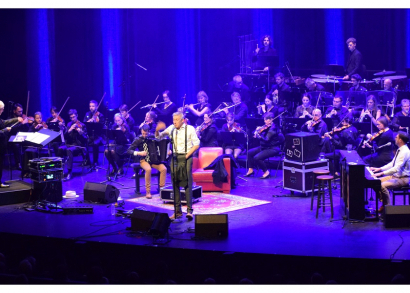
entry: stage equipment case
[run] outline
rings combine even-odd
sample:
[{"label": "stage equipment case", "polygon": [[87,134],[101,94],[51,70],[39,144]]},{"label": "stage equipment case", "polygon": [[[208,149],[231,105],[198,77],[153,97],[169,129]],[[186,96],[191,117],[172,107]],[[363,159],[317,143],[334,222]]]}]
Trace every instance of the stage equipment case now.
[{"label": "stage equipment case", "polygon": [[[307,197],[307,193],[312,191],[313,170],[323,170],[329,170],[329,164],[327,159],[317,160],[319,161],[303,162],[297,162],[284,159],[283,164],[283,189],[304,193]],[[317,188],[314,190],[317,191]]]},{"label": "stage equipment case", "polygon": [[[172,184],[164,187],[160,190],[160,198],[164,203],[167,202],[174,202],[174,193]],[[193,186],[192,189],[192,202],[197,202],[202,196],[202,186]],[[185,190],[184,188],[180,188],[181,200],[181,202],[186,204],[186,199]]]}]

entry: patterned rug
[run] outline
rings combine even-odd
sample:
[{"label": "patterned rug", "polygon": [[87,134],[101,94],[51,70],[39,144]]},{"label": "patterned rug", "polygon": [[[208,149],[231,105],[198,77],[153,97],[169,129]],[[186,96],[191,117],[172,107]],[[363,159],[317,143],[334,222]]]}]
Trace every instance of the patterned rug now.
[{"label": "patterned rug", "polygon": [[[228,212],[247,208],[270,203],[269,201],[259,200],[238,196],[236,195],[213,192],[205,192],[199,200],[199,201],[193,204],[194,214],[219,214]],[[165,203],[160,199],[159,195],[154,195],[152,199],[147,199],[143,196],[138,198],[125,200],[131,202],[153,206],[169,210],[173,210],[174,206],[172,202],[170,203]],[[186,214],[186,205],[183,204],[182,209]]]}]

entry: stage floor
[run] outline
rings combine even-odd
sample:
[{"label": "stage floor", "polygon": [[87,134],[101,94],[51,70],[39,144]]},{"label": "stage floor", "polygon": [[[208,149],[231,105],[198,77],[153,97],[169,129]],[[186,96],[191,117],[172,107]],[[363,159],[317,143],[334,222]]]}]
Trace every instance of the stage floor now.
[{"label": "stage floor", "polygon": [[[270,201],[271,203],[235,211],[228,212],[229,226],[229,235],[227,239],[199,241],[190,239],[194,234],[189,232],[189,228],[194,229],[194,221],[188,222],[185,218],[181,221],[171,224],[170,235],[173,239],[164,247],[173,248],[282,255],[348,258],[379,259],[389,259],[402,242],[402,237],[405,244],[395,254],[394,259],[405,260],[410,257],[410,233],[403,233],[401,229],[385,229],[382,222],[351,223],[343,220],[340,205],[340,188],[334,190],[334,221],[330,221],[330,207],[324,214],[321,210],[318,218],[315,217],[315,210],[310,210],[311,198],[298,194],[292,195],[289,191],[276,188],[282,179],[280,171],[278,177],[262,180],[257,177],[246,178],[247,182],[237,178],[237,186],[230,194]],[[126,236],[126,228],[131,226],[130,220],[121,217],[111,216],[109,205],[93,204],[94,214],[69,215],[46,213],[24,210],[25,204],[0,206],[0,232],[28,235],[134,245],[152,245],[152,236],[132,237]],[[72,180],[63,183],[63,194],[68,190],[75,190],[80,196],[76,199],[64,199],[59,205],[70,206],[82,203],[85,181],[98,182],[106,179],[105,170],[99,170],[83,175],[77,172]],[[131,179],[133,169],[129,169],[127,175],[116,181],[125,185],[112,184],[120,189],[120,196],[124,199],[136,198],[134,179]],[[138,207],[149,211],[173,214],[168,210],[133,203],[125,201],[124,210],[131,210]],[[142,177],[141,184],[142,197],[146,194]],[[7,180],[8,172],[5,170],[3,179]],[[13,171],[14,180],[18,175],[17,171]],[[168,174],[167,184],[171,182]],[[32,182],[28,178],[25,182]],[[241,169],[242,174],[246,171]]]}]

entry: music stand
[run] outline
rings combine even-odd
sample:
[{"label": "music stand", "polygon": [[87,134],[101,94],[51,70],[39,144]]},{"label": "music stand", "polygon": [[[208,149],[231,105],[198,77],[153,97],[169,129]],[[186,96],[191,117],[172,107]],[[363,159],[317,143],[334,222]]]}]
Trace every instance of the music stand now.
[{"label": "music stand", "polygon": [[373,133],[371,131],[371,123],[373,122],[353,122],[353,126],[357,129],[360,134],[364,134],[365,135],[369,133]]},{"label": "music stand", "polygon": [[[87,133],[92,133],[92,137],[94,138],[93,145],[95,142],[96,136],[97,134],[97,137],[103,136],[104,124],[102,123],[88,122],[84,122],[85,126],[86,124]],[[90,172],[93,170],[100,168],[101,167],[94,166],[93,165],[89,171]],[[88,158],[90,158],[89,155],[89,151],[87,146],[87,150]],[[90,164],[91,166],[91,161]],[[94,150],[93,151],[94,153]]]},{"label": "music stand", "polygon": [[[114,147],[114,149],[117,144],[127,144],[128,142],[123,131],[119,130],[111,130],[107,129],[106,131],[107,139],[106,150],[110,151],[109,150],[109,146],[110,148],[109,141],[111,140],[115,142],[112,146]],[[113,181],[109,175],[110,173],[110,163],[107,159],[108,163],[108,166],[106,174],[106,178],[108,178],[104,181],[100,182],[101,183],[111,182],[119,184],[119,185],[124,186],[124,184],[115,181],[115,178],[116,180],[118,174],[114,174],[114,180]]]},{"label": "music stand", "polygon": [[302,127],[306,122],[309,119],[307,118],[295,118],[285,117],[284,120],[284,134],[291,133],[300,132]]},{"label": "music stand", "polygon": [[[333,94],[328,92],[322,91],[312,91],[307,93],[310,98],[311,104],[311,105],[315,106],[317,103],[317,106],[320,110],[320,107],[323,115],[324,113],[324,109],[325,107],[333,105]],[[317,101],[320,95],[320,100],[318,104],[317,102]],[[303,95],[302,93],[302,97],[299,99],[302,99]]]},{"label": "music stand", "polygon": [[262,56],[256,55],[257,59],[254,66],[254,69],[264,69],[265,67],[269,67],[269,70],[271,70],[279,65],[279,57],[277,56]]},{"label": "music stand", "polygon": [[322,120],[326,123],[327,127],[327,128],[329,132],[332,131],[332,130],[334,127],[333,123],[333,119],[331,118],[325,118],[323,113]]},{"label": "music stand", "polygon": [[336,80],[336,77],[342,77],[345,75],[345,71],[343,66],[341,65],[333,64],[329,64],[324,66],[324,70],[325,74],[326,75],[333,78],[333,76]]}]

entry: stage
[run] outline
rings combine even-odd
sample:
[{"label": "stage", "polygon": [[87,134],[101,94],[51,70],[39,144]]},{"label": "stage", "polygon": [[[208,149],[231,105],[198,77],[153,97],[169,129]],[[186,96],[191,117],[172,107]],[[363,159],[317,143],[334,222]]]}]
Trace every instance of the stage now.
[{"label": "stage", "polygon": [[[58,205],[63,206],[90,205],[94,207],[94,214],[79,214],[67,215],[26,210],[27,203],[0,206],[0,231],[5,239],[0,246],[0,251],[7,251],[11,254],[16,253],[10,245],[13,241],[18,242],[25,254],[34,253],[48,241],[59,243],[59,249],[67,245],[72,246],[88,244],[94,247],[107,245],[114,248],[115,254],[127,251],[146,251],[142,254],[169,255],[210,254],[219,256],[233,254],[251,258],[253,262],[279,258],[286,263],[312,262],[317,264],[320,258],[321,262],[372,263],[389,263],[391,256],[402,265],[407,263],[410,253],[410,234],[400,229],[385,229],[382,222],[366,222],[354,223],[344,220],[340,205],[340,187],[333,191],[334,218],[331,222],[329,208],[316,219],[316,210],[310,211],[310,197],[284,190],[279,187],[282,173],[278,172],[277,178],[262,180],[257,177],[246,178],[247,182],[237,178],[237,187],[231,190],[231,194],[270,202],[256,206],[228,212],[229,232],[227,239],[207,240],[193,240],[195,223],[184,218],[171,224],[169,232],[171,241],[164,245],[153,244],[152,236],[131,233],[127,228],[131,226],[130,219],[110,215],[110,205],[83,203],[83,189],[86,182],[99,182],[106,179],[104,170],[95,171],[81,176],[79,167],[73,179],[63,183],[63,195],[68,190],[75,190],[79,197],[75,199],[64,199]],[[131,178],[133,169],[128,169],[127,175],[118,179],[125,187],[113,183],[120,191],[120,195],[124,202],[123,210],[141,209],[149,211],[173,214],[169,210],[127,201],[137,197],[134,191],[136,182]],[[145,195],[144,179],[141,179],[141,196]],[[157,184],[153,183],[153,198],[160,197],[154,191]],[[18,176],[17,171],[13,171],[14,179]],[[404,245],[395,253],[404,239]],[[169,173],[166,184],[170,183]],[[356,270],[352,264],[351,271]],[[31,243],[26,246],[20,243]],[[28,184],[32,181],[25,179]],[[11,181],[12,185],[18,183]],[[239,170],[244,173],[244,169]]]}]

